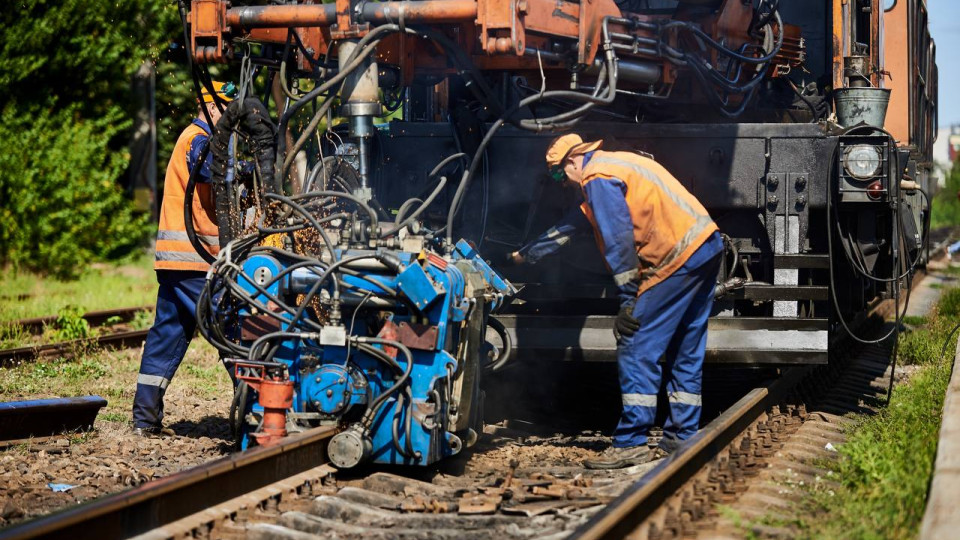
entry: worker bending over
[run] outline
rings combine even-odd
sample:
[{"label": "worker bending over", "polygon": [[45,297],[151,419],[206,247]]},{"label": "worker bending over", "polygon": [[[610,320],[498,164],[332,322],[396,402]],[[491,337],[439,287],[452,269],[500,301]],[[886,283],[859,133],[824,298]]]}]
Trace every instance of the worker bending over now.
[{"label": "worker bending over", "polygon": [[711,311],[723,244],[718,229],[702,205],[666,169],[652,159],[630,152],[607,152],[599,149],[603,141],[583,142],[579,135],[569,133],[551,142],[545,157],[552,177],[559,182],[567,179],[581,186],[585,201],[537,239],[508,257],[515,263],[533,263],[566,245],[573,236],[592,229],[619,291],[621,307],[614,327],[618,342],[617,354],[623,409],[612,444],[598,459],[585,461],[588,468],[620,468],[648,461],[651,457],[647,444],[648,432],[653,425],[661,379],[660,357],[666,354],[664,368],[670,410],[659,447],[668,454],[697,432],[701,408],[701,385],[707,321]]},{"label": "worker bending over", "polygon": [[[167,166],[156,246],[155,268],[159,286],[154,323],[147,336],[140,365],[133,407],[133,426],[136,434],[173,434],[172,430],[163,428],[163,398],[165,391],[183,358],[196,329],[195,311],[209,265],[195,250],[188,238],[184,218],[185,191],[191,172],[197,165],[208,144],[212,129],[202,119],[204,107],[215,125],[221,114],[211,94],[205,88],[198,116],[179,136]],[[219,250],[219,239],[212,193],[210,166],[211,160],[208,156],[196,176],[196,191],[192,208],[194,229],[200,242],[209,253],[215,255]],[[213,82],[214,89],[221,100],[230,102],[237,91],[231,83]]]}]

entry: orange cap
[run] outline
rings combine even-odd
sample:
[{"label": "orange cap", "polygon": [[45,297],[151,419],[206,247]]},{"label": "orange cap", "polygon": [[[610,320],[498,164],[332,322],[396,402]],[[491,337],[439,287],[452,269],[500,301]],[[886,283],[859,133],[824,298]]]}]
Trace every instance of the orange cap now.
[{"label": "orange cap", "polygon": [[603,141],[584,142],[579,134],[572,134],[563,135],[553,140],[548,147],[546,155],[546,161],[548,166],[555,166],[561,164],[568,157],[574,155],[581,155],[599,149]]}]

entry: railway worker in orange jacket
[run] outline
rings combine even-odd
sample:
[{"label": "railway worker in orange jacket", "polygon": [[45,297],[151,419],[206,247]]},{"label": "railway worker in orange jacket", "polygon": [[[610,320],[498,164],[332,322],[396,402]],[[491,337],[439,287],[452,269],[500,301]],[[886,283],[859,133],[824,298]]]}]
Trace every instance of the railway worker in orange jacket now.
[{"label": "railway worker in orange jacket", "polygon": [[[712,308],[715,283],[719,271],[722,242],[718,229],[702,205],[666,169],[652,159],[630,152],[610,152],[599,150],[603,141],[583,142],[579,135],[567,134],[552,141],[545,156],[552,177],[560,182],[567,178],[583,189],[584,202],[548,231],[519,251],[508,255],[514,263],[534,263],[568,243],[572,236],[592,231],[619,290],[621,307],[614,327],[618,342],[617,354],[623,409],[611,446],[597,459],[584,462],[590,468],[620,468],[649,461],[648,432],[653,425],[662,375],[665,380],[670,409],[659,448],[668,454],[698,431],[701,406],[701,384],[707,322]],[[663,368],[657,361],[665,355]]]},{"label": "railway worker in orange jacket", "polygon": [[[204,119],[202,108],[206,108],[212,122],[216,123],[221,115],[212,97],[205,88],[198,116],[179,136],[167,167],[156,247],[155,268],[159,285],[154,323],[147,336],[141,361],[133,407],[133,426],[136,434],[172,434],[171,430],[163,427],[163,396],[187,349],[196,329],[195,309],[209,266],[195,250],[188,238],[184,220],[184,204],[186,187],[191,173],[197,166],[208,144],[211,130]],[[219,249],[219,240],[210,181],[210,156],[197,173],[196,192],[193,203],[193,224],[199,240],[210,254],[216,255]],[[223,101],[231,101],[237,90],[231,83],[214,82],[214,89]]]}]

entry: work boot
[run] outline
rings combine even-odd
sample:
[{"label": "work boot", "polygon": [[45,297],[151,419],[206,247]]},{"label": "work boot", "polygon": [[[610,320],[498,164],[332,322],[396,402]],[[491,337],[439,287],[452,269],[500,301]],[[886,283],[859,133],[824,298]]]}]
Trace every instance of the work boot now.
[{"label": "work boot", "polygon": [[603,451],[598,458],[584,460],[584,466],[589,469],[618,469],[645,463],[650,460],[650,449],[645,445],[628,447],[610,447]]},{"label": "work boot", "polygon": [[160,437],[175,436],[176,434],[171,428],[160,426],[154,427],[134,427],[132,430],[133,434],[138,437]]},{"label": "work boot", "polygon": [[676,452],[676,451],[686,442],[669,435],[665,434],[660,440],[657,447],[657,452],[659,455],[666,456],[670,455]]}]

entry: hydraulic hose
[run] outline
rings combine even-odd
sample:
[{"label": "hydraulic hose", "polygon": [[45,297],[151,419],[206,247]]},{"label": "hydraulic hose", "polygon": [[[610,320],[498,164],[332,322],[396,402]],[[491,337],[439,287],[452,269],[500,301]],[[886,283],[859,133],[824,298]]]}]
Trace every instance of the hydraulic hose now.
[{"label": "hydraulic hose", "polygon": [[[481,157],[497,132],[503,125],[507,119],[521,109],[543,99],[558,97],[569,97],[588,101],[587,105],[591,107],[595,104],[610,104],[616,96],[616,61],[611,50],[607,58],[609,83],[607,90],[607,96],[597,97],[570,91],[548,91],[525,98],[501,116],[488,130],[474,154],[469,169],[465,172],[455,193],[448,214],[446,226],[446,242],[448,246],[453,246],[453,222],[459,207],[460,202],[474,174],[482,161]],[[559,127],[566,127],[562,124],[550,126],[542,121],[521,121],[521,125],[538,132],[544,128],[553,129]],[[534,122],[533,125],[523,123]],[[569,113],[565,113],[558,116],[564,116]],[[576,123],[579,119],[571,121]],[[597,90],[601,87],[598,83]]]},{"label": "hydraulic hose", "polygon": [[357,344],[379,344],[396,348],[405,356],[407,364],[401,376],[397,378],[392,386],[380,394],[368,408],[361,419],[360,422],[364,429],[369,430],[380,408],[389,397],[400,389],[408,381],[413,368],[413,358],[411,350],[403,344],[397,341],[371,337],[357,337],[353,338]]},{"label": "hydraulic hose", "polygon": [[[220,231],[221,247],[239,235],[242,229],[237,209],[233,208],[234,197],[229,188],[228,178],[231,173],[231,137],[235,131],[247,136],[252,148],[257,164],[270,164],[275,161],[277,133],[276,128],[266,108],[258,98],[231,101],[218,122],[216,130],[211,140],[211,146],[214,158],[211,168],[211,178],[215,189],[217,214]],[[260,178],[267,193],[278,193],[281,189],[272,167],[259,167]]]},{"label": "hydraulic hose", "polygon": [[500,337],[503,344],[503,349],[495,362],[490,365],[490,369],[495,372],[503,368],[509,361],[513,352],[513,339],[501,321],[493,317],[488,317],[488,324]]},{"label": "hydraulic hose", "polygon": [[195,250],[202,259],[209,264],[215,263],[216,259],[213,255],[209,253],[200,241],[196,232],[193,221],[193,202],[195,194],[197,177],[204,164],[209,153],[209,144],[201,154],[200,158],[190,174],[185,190],[183,210],[185,229],[188,239]]},{"label": "hydraulic hose", "polygon": [[[348,60],[349,64],[332,77],[306,94],[298,101],[293,102],[281,117],[279,124],[279,132],[281,136],[279,140],[276,165],[278,169],[279,178],[284,178],[298,148],[295,146],[294,151],[290,152],[291,156],[287,156],[286,145],[284,134],[291,119],[303,106],[342,82],[356,69],[361,65],[365,58],[374,52],[381,35],[390,32],[399,31],[399,25],[383,25],[375,28],[358,41],[356,49]],[[332,98],[326,101],[332,103]]]}]

